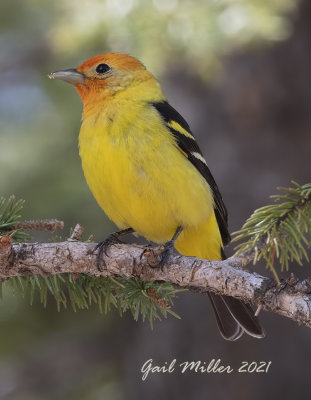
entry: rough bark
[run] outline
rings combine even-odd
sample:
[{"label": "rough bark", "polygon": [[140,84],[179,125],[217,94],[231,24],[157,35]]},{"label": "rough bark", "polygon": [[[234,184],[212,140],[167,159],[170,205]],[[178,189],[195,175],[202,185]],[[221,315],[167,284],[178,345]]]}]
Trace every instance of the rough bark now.
[{"label": "rough bark", "polygon": [[104,255],[98,266],[96,262],[96,255],[93,250],[97,244],[80,242],[72,238],[65,242],[53,243],[12,243],[10,236],[1,236],[0,241],[0,279],[4,280],[17,276],[29,276],[38,274],[42,276],[65,273],[84,274],[89,274],[97,276],[122,276],[127,278],[136,277],[147,281],[151,280],[170,282],[180,287],[186,287],[201,293],[212,291],[219,294],[229,295],[260,306],[265,309],[287,317],[306,326],[311,327],[311,279],[300,281],[292,276],[279,285],[272,279],[240,269],[253,260],[253,254],[249,253],[236,257],[232,257],[222,261],[212,261],[183,256],[176,254],[171,256],[168,263],[159,267],[163,247],[150,248],[145,246],[122,244],[112,244]]}]

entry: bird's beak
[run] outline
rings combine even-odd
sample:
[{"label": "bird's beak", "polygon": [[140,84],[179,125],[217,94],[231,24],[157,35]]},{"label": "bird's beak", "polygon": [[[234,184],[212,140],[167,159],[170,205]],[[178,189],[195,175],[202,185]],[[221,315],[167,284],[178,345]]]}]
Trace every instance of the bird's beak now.
[{"label": "bird's beak", "polygon": [[73,84],[84,83],[85,75],[79,72],[75,69],[65,69],[67,70],[56,71],[49,74],[48,77],[51,79],[57,79],[65,81]]}]

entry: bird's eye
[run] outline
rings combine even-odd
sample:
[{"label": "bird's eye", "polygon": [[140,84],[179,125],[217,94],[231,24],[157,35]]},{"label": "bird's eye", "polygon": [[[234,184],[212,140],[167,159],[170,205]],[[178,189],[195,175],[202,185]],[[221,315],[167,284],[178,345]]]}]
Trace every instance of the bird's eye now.
[{"label": "bird's eye", "polygon": [[109,71],[110,69],[110,67],[106,64],[102,63],[104,64],[99,64],[96,68],[96,72],[99,74],[103,74]]}]

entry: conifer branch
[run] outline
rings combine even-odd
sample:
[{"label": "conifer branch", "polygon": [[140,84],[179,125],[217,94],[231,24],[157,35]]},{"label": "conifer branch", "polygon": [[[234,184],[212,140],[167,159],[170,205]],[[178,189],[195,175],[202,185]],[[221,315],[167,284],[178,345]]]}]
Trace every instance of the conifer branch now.
[{"label": "conifer branch", "polygon": [[[119,244],[112,244],[100,265],[96,264],[95,244],[80,242],[84,227],[77,225],[67,241],[56,243],[13,243],[13,239],[18,242],[23,242],[27,236],[20,229],[34,228],[55,230],[62,227],[63,223],[57,220],[20,222],[20,211],[24,201],[16,201],[13,196],[7,200],[0,198],[0,262],[0,280],[9,282],[19,292],[30,295],[31,303],[38,292],[41,302],[45,305],[47,301],[47,294],[51,292],[59,307],[66,306],[68,297],[73,308],[88,308],[93,302],[106,312],[113,306],[117,308],[121,314],[129,309],[137,321],[140,314],[143,319],[147,318],[152,326],[153,319],[171,314],[178,317],[171,309],[172,302],[178,292],[184,288],[204,294],[208,291],[232,296],[287,317],[311,328],[311,278],[300,281],[292,275],[285,281],[280,282],[275,267],[276,260],[280,263],[281,269],[288,268],[289,261],[295,260],[301,264],[303,259],[309,260],[307,250],[311,245],[311,184],[301,185],[294,183],[294,187],[286,189],[280,188],[285,194],[272,196],[278,204],[263,207],[255,211],[236,235],[235,240],[243,240],[234,256],[224,261],[207,261],[175,254],[169,259],[167,264],[159,268],[162,255],[163,246],[156,247]],[[251,262],[255,263],[263,257],[277,280],[267,278],[241,269]],[[174,289],[174,285],[182,289]]]},{"label": "conifer branch", "polygon": [[64,227],[64,222],[56,219],[44,219],[40,220],[32,220],[22,221],[15,224],[13,224],[7,227],[7,230],[25,230],[44,231],[48,231],[53,232],[56,230],[65,228]]},{"label": "conifer branch", "polygon": [[233,241],[242,240],[244,241],[236,247],[237,251],[236,255],[249,251],[254,254],[253,260],[254,264],[263,257],[278,283],[279,279],[275,265],[275,258],[280,262],[281,271],[288,270],[289,262],[295,261],[302,266],[303,259],[309,261],[307,250],[311,247],[311,184],[300,185],[296,182],[292,182],[295,187],[287,188],[277,188],[285,194],[281,194],[270,196],[278,203],[260,208],[254,211],[240,230],[234,233],[235,237]]},{"label": "conifer branch", "polygon": [[[78,276],[86,274],[98,277],[109,277],[113,279],[120,277],[128,279],[133,278],[145,282],[153,281],[170,283],[182,288],[192,288],[202,293],[208,290],[220,294],[229,295],[254,304],[259,305],[263,308],[287,317],[306,326],[311,327],[311,279],[300,281],[293,276],[279,285],[272,279],[240,269],[250,258],[250,254],[242,254],[223,261],[210,261],[174,254],[166,265],[161,267],[155,266],[155,260],[161,255],[161,247],[152,248],[146,246],[119,244],[113,244],[104,256],[100,266],[96,266],[95,244],[73,241],[54,243],[13,243],[9,241],[7,236],[2,236],[0,243],[5,242],[0,249],[0,279],[7,279],[12,277],[39,276],[53,276],[68,273]],[[159,302],[160,297],[153,290],[149,290],[149,297]],[[160,307],[166,306],[164,301]]]}]

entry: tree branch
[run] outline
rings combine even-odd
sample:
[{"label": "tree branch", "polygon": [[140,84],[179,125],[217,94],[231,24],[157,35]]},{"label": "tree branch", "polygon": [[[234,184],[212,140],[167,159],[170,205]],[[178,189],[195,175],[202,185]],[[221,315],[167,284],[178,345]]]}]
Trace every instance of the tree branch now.
[{"label": "tree branch", "polygon": [[[59,229],[63,229],[64,227],[64,222],[56,219],[44,219],[42,220],[34,220],[22,221],[18,223],[6,227],[6,230],[34,230],[39,231],[46,230],[52,232]],[[5,227],[1,229],[5,230]]]},{"label": "tree branch", "polygon": [[96,265],[96,256],[93,251],[97,244],[80,242],[71,237],[67,242],[51,243],[12,243],[11,236],[0,236],[0,279],[5,280],[12,277],[37,275],[46,276],[53,274],[71,273],[76,274],[88,274],[98,276],[122,276],[127,278],[136,277],[145,281],[164,281],[202,293],[210,291],[220,294],[229,295],[260,306],[265,309],[287,317],[306,326],[311,327],[311,278],[301,281],[292,276],[279,285],[272,279],[241,269],[255,258],[253,252],[244,253],[239,256],[229,258],[223,261],[208,261],[176,254],[171,257],[168,263],[160,267],[158,265],[161,258],[162,246],[152,248],[145,246],[122,244],[112,244],[103,258],[99,266]]}]

